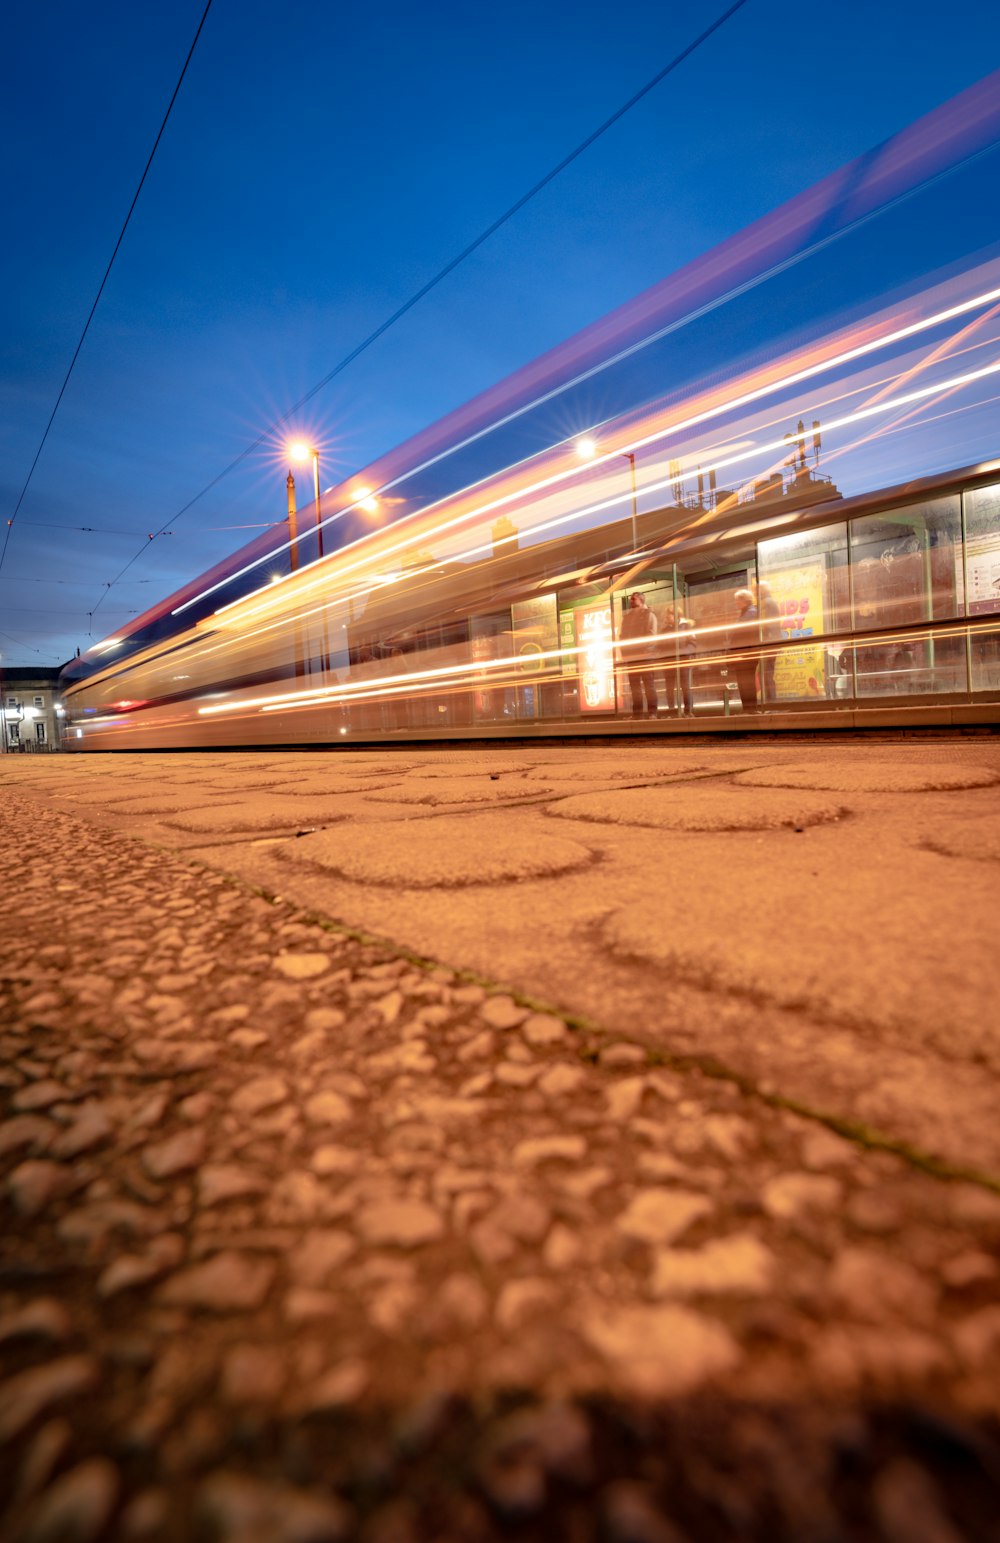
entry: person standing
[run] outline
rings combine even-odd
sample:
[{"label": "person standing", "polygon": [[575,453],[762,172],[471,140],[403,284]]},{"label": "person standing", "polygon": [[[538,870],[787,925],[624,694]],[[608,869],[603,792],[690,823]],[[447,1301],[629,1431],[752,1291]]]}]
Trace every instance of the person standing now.
[{"label": "person standing", "polygon": [[620,640],[631,645],[621,653],[628,678],[632,719],[641,719],[645,714],[656,716],[658,705],[652,661],[656,651],[655,637],[657,629],[656,619],[640,592],[631,594],[629,607],[622,619]]},{"label": "person standing", "polygon": [[738,685],[743,713],[756,712],[758,708],[756,677],[758,658],[757,651],[750,652],[751,647],[759,641],[758,623],[758,611],[752,592],[744,587],[735,592],[733,599],[737,610],[737,624],[730,636],[730,646],[740,651],[732,655],[731,668]]},{"label": "person standing", "polygon": [[775,645],[781,642],[782,635],[778,605],[773,598],[770,585],[764,580],[757,584],[758,609],[761,620],[761,637],[765,647],[761,655],[760,666],[761,694],[764,702],[773,703],[777,698],[775,680],[776,656]]},{"label": "person standing", "polygon": [[681,716],[693,716],[693,699],[692,694],[693,664],[697,647],[695,639],[695,622],[687,615],[679,615],[676,622],[676,628],[678,633],[677,650],[679,661],[679,678],[682,700]]}]

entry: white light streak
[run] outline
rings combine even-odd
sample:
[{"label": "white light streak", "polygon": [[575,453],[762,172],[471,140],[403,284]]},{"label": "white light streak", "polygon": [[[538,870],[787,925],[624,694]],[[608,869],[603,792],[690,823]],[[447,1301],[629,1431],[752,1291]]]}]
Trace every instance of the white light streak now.
[{"label": "white light streak", "polygon": [[[620,455],[636,451],[707,422],[720,415],[751,404],[788,387],[793,386],[943,324],[1000,299],[1000,285],[882,335],[734,397],[589,461],[586,466],[573,466],[496,499],[474,511],[449,522],[435,531],[435,536],[474,515],[485,514],[567,480]],[[175,616],[293,546],[290,540],[195,595],[171,612]],[[465,497],[491,478],[485,478],[413,512],[409,519],[420,518],[456,499]],[[356,500],[322,521],[323,528],[364,505],[364,498]],[[377,490],[380,495],[400,485],[422,468],[413,468]],[[251,594],[220,608],[216,615],[255,598]],[[425,536],[412,536],[392,550],[402,550]],[[352,546],[374,539],[367,534]],[[300,573],[317,566],[311,562]],[[373,493],[365,488],[364,493],[369,499]]]}]

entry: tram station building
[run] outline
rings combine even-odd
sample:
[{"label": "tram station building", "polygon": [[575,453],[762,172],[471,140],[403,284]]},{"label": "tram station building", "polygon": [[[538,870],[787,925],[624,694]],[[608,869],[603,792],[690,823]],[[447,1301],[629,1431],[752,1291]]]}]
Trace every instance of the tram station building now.
[{"label": "tram station building", "polygon": [[0,667],[0,753],[32,753],[57,751],[61,749],[61,728],[62,708],[58,687],[60,670],[56,668],[26,667]]}]

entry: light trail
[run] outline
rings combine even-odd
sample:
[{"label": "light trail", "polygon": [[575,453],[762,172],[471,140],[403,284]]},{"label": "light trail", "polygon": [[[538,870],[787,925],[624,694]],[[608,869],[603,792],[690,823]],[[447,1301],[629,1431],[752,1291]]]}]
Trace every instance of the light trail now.
[{"label": "light trail", "polygon": [[[502,509],[519,498],[530,496],[578,476],[628,451],[634,453],[678,433],[703,425],[725,412],[736,411],[780,390],[798,385],[825,372],[852,362],[1000,300],[1000,285],[986,291],[825,358],[671,424],[651,434],[615,448],[585,464],[568,467],[515,492],[502,495],[474,512],[480,515]],[[193,596],[170,612],[176,616],[293,546],[291,538],[254,561]],[[405,516],[405,523],[424,517],[496,479],[493,474]],[[358,499],[322,521],[322,529],[362,507],[364,499]],[[372,491],[379,498],[415,474],[412,470]],[[268,590],[264,588],[221,607],[217,615],[248,602]],[[436,536],[471,517],[471,512],[435,528]],[[346,551],[378,538],[379,531],[365,534]],[[404,550],[421,536],[411,536],[389,551]],[[299,575],[331,560],[324,557],[297,571]],[[582,436],[575,435],[551,448],[557,450]],[[516,463],[511,471],[531,462]]]},{"label": "light trail", "polygon": [[[1000,361],[995,360],[988,365],[872,404],[827,422],[823,430],[828,434],[942,393],[1000,373]],[[569,523],[630,505],[632,493],[624,492],[541,522],[532,527],[532,535],[553,531]],[[751,459],[774,453],[787,454],[787,440],[783,437],[755,445],[737,454],[704,463],[703,473],[729,470]],[[246,640],[277,628],[294,625],[297,620],[316,615],[333,606],[349,604],[351,600],[362,598],[370,591],[363,589],[350,595],[327,600],[307,613],[297,612],[295,617],[278,617],[266,627],[241,634]],[[462,561],[491,554],[497,545],[492,540],[467,548],[451,561]],[[440,570],[442,564],[436,563],[415,570],[411,569],[385,580],[384,585],[423,576]],[[669,474],[659,481],[644,485],[642,491],[647,494],[670,490],[676,479]],[[259,614],[269,607],[259,606],[252,614]],[[314,580],[309,588],[317,587]]]}]

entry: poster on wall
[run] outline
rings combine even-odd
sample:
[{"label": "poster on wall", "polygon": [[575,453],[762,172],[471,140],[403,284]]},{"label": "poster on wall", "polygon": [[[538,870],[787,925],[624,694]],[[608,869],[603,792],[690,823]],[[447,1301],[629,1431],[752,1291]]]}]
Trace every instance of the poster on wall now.
[{"label": "poster on wall", "polygon": [[966,527],[966,566],[968,615],[989,614],[1000,611],[1000,536],[997,531],[1000,520],[1000,484],[968,491],[965,495]]},{"label": "poster on wall", "polygon": [[[822,637],[824,626],[825,565],[822,560],[815,560],[771,571],[766,577],[777,605],[782,639],[805,640]],[[775,683],[777,698],[786,700],[811,698],[825,695],[825,655],[822,645],[783,650],[776,662]]]},{"label": "poster on wall", "polygon": [[969,537],[967,541],[966,555],[968,594],[968,614],[973,615],[1000,612],[1000,537],[993,535]]},{"label": "poster on wall", "polygon": [[579,678],[579,704],[581,712],[613,711],[616,705],[614,663],[614,654],[610,607],[599,603],[592,606],[580,606],[573,611]]},{"label": "poster on wall", "polygon": [[559,628],[555,595],[550,595],[513,603],[511,610],[514,654],[518,657],[520,673],[538,674],[546,662],[544,656],[548,655],[551,669],[551,658],[559,649]]}]

